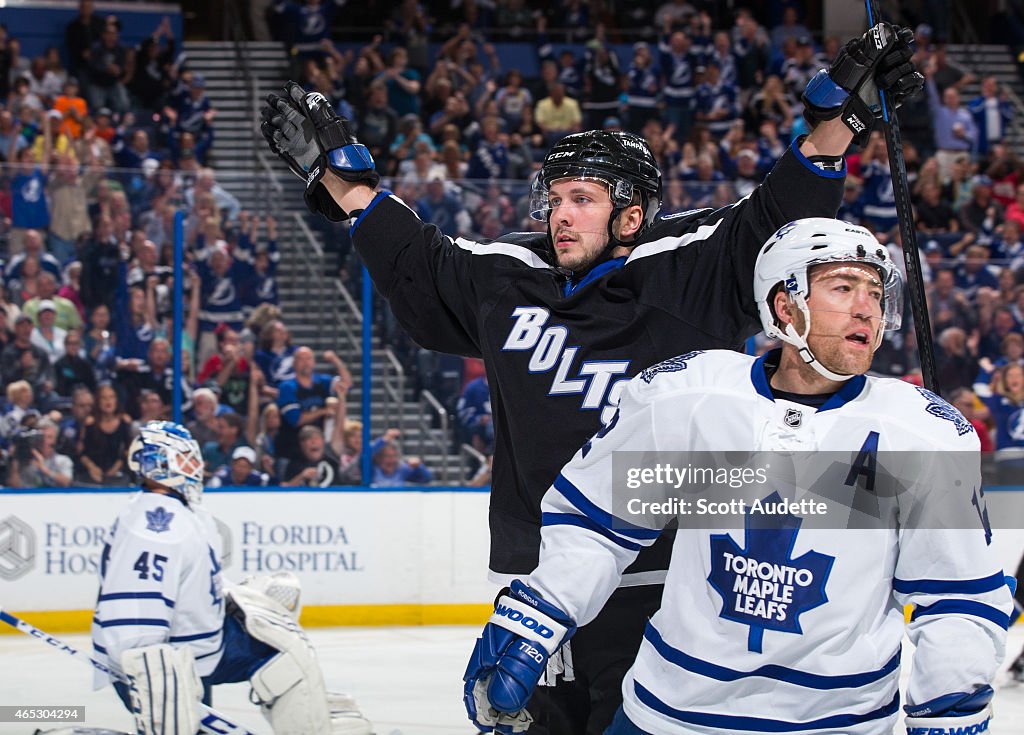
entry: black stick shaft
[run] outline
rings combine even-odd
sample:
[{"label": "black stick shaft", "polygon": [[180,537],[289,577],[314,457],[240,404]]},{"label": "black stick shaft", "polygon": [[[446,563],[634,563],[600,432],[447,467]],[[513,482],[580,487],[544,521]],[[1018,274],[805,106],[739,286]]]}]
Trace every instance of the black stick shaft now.
[{"label": "black stick shaft", "polygon": [[[911,306],[917,340],[924,386],[935,393],[939,392],[937,380],[932,334],[910,197],[910,192],[902,146],[901,132],[895,109],[889,108],[885,128],[885,135],[906,271]],[[877,0],[867,0],[870,26],[876,24],[881,20]],[[887,103],[883,96],[883,104]]]}]

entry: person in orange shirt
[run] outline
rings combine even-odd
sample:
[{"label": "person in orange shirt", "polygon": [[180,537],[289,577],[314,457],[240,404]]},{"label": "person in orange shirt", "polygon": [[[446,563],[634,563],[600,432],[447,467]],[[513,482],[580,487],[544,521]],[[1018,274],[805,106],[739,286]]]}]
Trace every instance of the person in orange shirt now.
[{"label": "person in orange shirt", "polygon": [[88,113],[87,104],[84,98],[80,96],[78,81],[73,77],[69,76],[63,86],[63,92],[55,101],[54,108],[62,114],[63,122],[60,130],[71,139],[79,139],[82,134],[82,122]]}]

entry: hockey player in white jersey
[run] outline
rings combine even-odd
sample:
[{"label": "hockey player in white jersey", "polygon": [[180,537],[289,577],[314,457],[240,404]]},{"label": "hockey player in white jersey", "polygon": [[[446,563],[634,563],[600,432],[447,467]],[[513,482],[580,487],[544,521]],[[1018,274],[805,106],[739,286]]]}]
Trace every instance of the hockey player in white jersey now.
[{"label": "hockey player in white jersey", "polygon": [[[328,694],[313,649],[298,623],[299,586],[294,576],[254,579],[240,585],[226,585],[221,573],[221,543],[213,517],[201,507],[203,461],[199,447],[186,428],[169,421],[146,423],[129,448],[128,466],[143,486],[116,518],[102,556],[100,589],[91,630],[96,659],[129,676],[131,687],[113,680],[118,695],[133,714],[138,734],[152,735],[196,733],[200,725],[199,701],[209,704],[213,684],[250,681],[253,701],[258,703],[276,735],[370,734],[372,728],[349,697]],[[106,676],[97,673],[97,688],[109,682]]]},{"label": "hockey player in white jersey", "polygon": [[[764,521],[741,513],[721,528],[681,526],[676,538],[661,608],[650,620],[637,659],[623,681],[623,704],[605,735],[716,735],[771,732],[858,735],[890,735],[899,715],[900,646],[905,631],[915,646],[905,705],[907,735],[947,735],[986,732],[990,717],[991,681],[1003,657],[1012,593],[991,549],[991,532],[981,490],[979,442],[969,422],[938,396],[902,381],[865,376],[885,329],[898,328],[903,284],[888,252],[866,229],[816,217],[787,224],[765,243],[756,261],[754,289],[763,328],[784,346],[757,359],[730,351],[690,352],[645,370],[626,386],[616,417],[577,453],[544,496],[540,564],[527,580],[517,580],[503,593],[473,652],[466,674],[465,700],[471,719],[505,734],[529,729],[524,708],[549,657],[602,607],[639,549],[654,542],[668,517],[648,515],[622,517],[623,486],[613,480],[613,455],[622,452],[707,451],[842,452],[847,462],[879,451],[943,458],[913,478],[917,517],[874,528],[822,528],[787,513]],[[637,502],[669,500],[664,485],[651,484],[629,491]],[[929,512],[955,517],[954,527],[928,521]],[[911,622],[905,627],[903,606],[914,605]]]}]

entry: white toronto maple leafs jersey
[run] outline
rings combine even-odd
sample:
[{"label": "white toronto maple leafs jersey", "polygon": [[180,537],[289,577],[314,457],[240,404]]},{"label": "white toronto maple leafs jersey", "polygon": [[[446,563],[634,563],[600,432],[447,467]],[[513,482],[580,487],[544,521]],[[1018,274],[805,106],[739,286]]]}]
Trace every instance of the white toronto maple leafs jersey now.
[{"label": "white toronto maple leafs jersey", "polygon": [[[622,462],[626,451],[749,451],[841,453],[854,469],[883,451],[924,460],[913,489],[924,498],[913,510],[917,517],[878,527],[822,527],[788,513],[758,518],[753,511],[688,527],[680,517],[661,608],[649,622],[637,659],[623,682],[624,711],[639,728],[656,735],[788,732],[855,735],[891,735],[898,714],[900,646],[905,630],[916,647],[906,698],[916,704],[952,692],[969,692],[990,682],[1003,656],[1012,596],[991,547],[991,532],[980,484],[979,443],[972,427],[958,412],[934,394],[901,381],[857,376],[817,409],[773,397],[765,372],[765,360],[725,351],[692,352],[647,369],[631,381],[623,393],[617,417],[574,456],[544,497],[541,559],[528,584],[583,626],[596,616],[639,549],[653,543],[664,523],[619,515],[624,492],[639,501],[665,502],[664,488],[625,489],[613,479],[613,454]],[[940,509],[956,518],[956,528],[929,523],[928,512]],[[903,605],[915,605],[913,620],[905,626]]]},{"label": "white toronto maple leafs jersey", "polygon": [[[213,517],[201,507],[190,508],[176,497],[144,491],[136,494],[122,510],[115,521],[103,552],[100,588],[92,625],[92,640],[97,659],[118,669],[121,654],[130,649],[162,643],[191,646],[194,654],[198,675],[207,677],[216,668],[223,651],[224,606],[221,571],[221,542]],[[106,675],[98,674],[94,682],[98,688],[107,682]]]}]

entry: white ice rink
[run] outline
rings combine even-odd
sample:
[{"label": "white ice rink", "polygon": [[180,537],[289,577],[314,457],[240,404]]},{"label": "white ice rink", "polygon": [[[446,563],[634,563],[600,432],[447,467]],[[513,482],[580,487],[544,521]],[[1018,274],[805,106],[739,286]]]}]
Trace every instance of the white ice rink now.
[{"label": "white ice rink", "polygon": [[[469,726],[461,702],[462,675],[474,639],[480,629],[476,627],[401,627],[393,628],[314,628],[309,631],[323,666],[329,688],[353,694],[376,727],[376,735],[471,735],[475,730]],[[51,706],[85,705],[86,725],[131,731],[131,720],[110,687],[97,691],[91,690],[91,668],[22,634],[0,636],[0,705]],[[1005,675],[999,675],[991,735],[1024,735],[1024,685],[1007,684]],[[248,703],[248,685],[238,684],[215,688],[214,706],[260,735],[272,733],[255,706]],[[1024,625],[1011,629],[1007,664],[1017,655],[1024,643]],[[32,735],[37,725],[0,724],[0,735]],[[86,635],[58,635],[74,647],[88,649],[89,643]],[[46,730],[58,725],[41,725]]]}]

